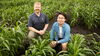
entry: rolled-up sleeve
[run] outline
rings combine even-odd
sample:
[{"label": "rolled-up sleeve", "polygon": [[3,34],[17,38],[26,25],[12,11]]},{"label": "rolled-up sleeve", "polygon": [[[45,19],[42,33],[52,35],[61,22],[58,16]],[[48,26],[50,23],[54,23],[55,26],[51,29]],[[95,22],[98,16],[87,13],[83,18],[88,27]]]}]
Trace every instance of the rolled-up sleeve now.
[{"label": "rolled-up sleeve", "polygon": [[55,32],[54,27],[56,23],[54,23],[51,29],[50,34],[50,40],[54,40],[55,34]]}]

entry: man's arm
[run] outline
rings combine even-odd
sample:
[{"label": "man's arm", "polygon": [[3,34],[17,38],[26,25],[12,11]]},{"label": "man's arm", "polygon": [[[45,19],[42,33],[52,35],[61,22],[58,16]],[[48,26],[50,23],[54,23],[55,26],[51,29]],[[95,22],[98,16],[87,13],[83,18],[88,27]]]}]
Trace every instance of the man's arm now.
[{"label": "man's arm", "polygon": [[47,29],[49,25],[49,21],[47,16],[45,14],[45,25],[43,29],[42,31],[41,29],[42,34],[44,34]]},{"label": "man's arm", "polygon": [[37,31],[33,26],[32,28],[33,25],[32,16],[30,16],[28,22],[28,28],[29,30],[34,32],[39,33],[38,29]]},{"label": "man's arm", "polygon": [[43,30],[46,31],[49,25],[50,24],[45,24],[45,26]]},{"label": "man's arm", "polygon": [[41,35],[43,35],[48,27],[49,24],[45,24],[44,29],[43,30],[39,30],[41,31]]},{"label": "man's arm", "polygon": [[52,26],[50,33],[50,40],[53,40],[54,38],[54,26]]},{"label": "man's arm", "polygon": [[69,41],[70,39],[70,27],[66,27],[66,30],[64,38],[58,41],[58,43],[64,43]]},{"label": "man's arm", "polygon": [[38,33],[40,32],[33,27],[28,27],[29,30],[34,32]]},{"label": "man's arm", "polygon": [[58,43],[64,43],[69,41],[70,39],[70,34],[68,33],[69,34],[66,33],[63,39],[59,40]]},{"label": "man's arm", "polygon": [[55,36],[55,32],[54,27],[55,29],[56,21],[52,26],[50,33],[50,40],[54,40]]},{"label": "man's arm", "polygon": [[49,23],[49,19],[45,14],[45,26],[43,30],[44,30],[45,32],[48,27]]}]

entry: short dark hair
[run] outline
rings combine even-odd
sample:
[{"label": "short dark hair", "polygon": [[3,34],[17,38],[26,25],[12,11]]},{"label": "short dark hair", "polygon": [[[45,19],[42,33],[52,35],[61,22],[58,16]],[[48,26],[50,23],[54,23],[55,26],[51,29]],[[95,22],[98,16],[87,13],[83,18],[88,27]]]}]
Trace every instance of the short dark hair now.
[{"label": "short dark hair", "polygon": [[64,19],[68,19],[66,14],[62,12],[56,12],[55,16],[56,20],[59,15],[62,15],[66,18]]}]

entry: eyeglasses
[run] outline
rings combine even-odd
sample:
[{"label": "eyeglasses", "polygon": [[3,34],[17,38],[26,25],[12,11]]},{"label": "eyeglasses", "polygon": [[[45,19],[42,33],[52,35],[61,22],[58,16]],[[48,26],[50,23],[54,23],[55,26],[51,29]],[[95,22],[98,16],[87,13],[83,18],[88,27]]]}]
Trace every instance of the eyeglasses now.
[{"label": "eyeglasses", "polygon": [[58,17],[58,19],[66,19],[64,18]]}]

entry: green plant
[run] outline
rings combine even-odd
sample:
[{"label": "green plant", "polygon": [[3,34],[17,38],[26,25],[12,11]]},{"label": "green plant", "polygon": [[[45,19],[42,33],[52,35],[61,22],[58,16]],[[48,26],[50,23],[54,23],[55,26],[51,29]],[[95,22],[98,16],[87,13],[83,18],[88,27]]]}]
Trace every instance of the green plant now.
[{"label": "green plant", "polygon": [[55,52],[55,50],[50,47],[49,44],[49,39],[44,39],[44,40],[39,37],[37,41],[37,39],[32,39],[32,43],[29,48],[29,49],[25,51],[25,56],[47,56],[50,55],[48,56],[53,56]]},{"label": "green plant", "polygon": [[[85,25],[88,29],[92,29],[97,27],[100,23],[99,24],[100,20],[100,14],[99,16],[100,8],[99,4],[100,6],[100,1],[98,0],[88,0],[90,1],[86,0],[60,0],[62,1],[54,0],[56,1],[47,0],[49,1],[45,0],[37,0],[39,1],[43,4],[42,9],[43,9],[42,12],[46,14],[47,16],[48,14],[49,20],[53,19],[54,13],[58,11],[64,12],[68,13],[70,11],[71,18],[70,23],[71,26],[74,26],[78,24],[82,24],[81,23]],[[0,6],[1,4],[0,9],[0,16],[1,22],[0,22],[1,24],[5,24],[5,22],[7,22],[6,25],[8,26],[12,26],[10,27],[14,26],[17,21],[20,21],[24,23],[27,23],[27,18],[28,20],[29,15],[33,13],[33,2],[34,4],[35,0],[29,0],[31,1],[27,0],[20,0],[16,1],[14,0],[10,0],[10,2],[8,1],[3,0],[1,1],[0,2]]]},{"label": "green plant", "polygon": [[[72,35],[71,40],[68,45],[68,51],[61,51],[60,54],[59,52],[57,56],[61,55],[62,56],[64,55],[67,56],[65,55],[70,56],[85,56],[89,54],[93,53],[94,56],[96,54],[93,52],[94,51],[90,49],[85,47],[82,47],[84,43],[83,43],[85,39],[84,40],[84,35],[77,34],[73,34],[75,35]],[[63,54],[62,55],[62,53],[63,53]]]},{"label": "green plant", "polygon": [[[27,30],[26,25],[27,24],[29,15],[33,13],[34,12],[33,9],[33,4],[36,0],[9,0],[11,1],[7,0],[0,0],[0,56],[15,56],[18,51],[17,49],[21,47],[23,48],[22,43],[22,41],[27,34]],[[43,8],[42,12],[46,14],[49,18],[50,21],[53,17],[55,12],[59,11],[67,13],[70,12],[71,17],[70,24],[72,26],[74,26],[78,24],[83,25],[89,29],[92,29],[98,27],[100,25],[99,21],[100,23],[100,0],[58,0],[60,1],[56,0],[52,1],[52,0],[37,0],[39,1],[42,3],[42,10]],[[89,54],[93,53],[94,52],[97,53],[95,52],[100,52],[99,50],[100,48],[100,44],[99,42],[95,40],[95,38],[91,40],[89,40],[94,34],[88,38],[88,41],[86,37],[85,41],[82,41],[82,43],[85,42],[86,40],[86,43],[82,45],[79,45],[77,44],[81,44],[81,40],[80,43],[78,43],[79,41],[75,39],[75,42],[76,43],[71,42],[69,45],[69,46],[73,46],[75,47],[70,47],[69,52],[66,53],[69,53],[65,55],[73,54],[78,55],[80,54],[78,53],[84,53],[83,49],[85,49],[85,50],[89,48],[90,49],[92,49],[92,50],[86,53],[86,55]],[[48,37],[44,39],[49,39],[49,34],[47,33],[47,35],[42,36],[44,37]],[[33,45],[37,47],[39,45],[37,44]],[[47,46],[49,45],[45,44],[47,48]],[[46,54],[43,54],[43,51],[42,54],[42,55],[45,55]],[[38,43],[41,44],[41,42]],[[72,50],[72,51],[70,50],[71,48]],[[27,49],[26,53],[28,51]],[[91,51],[93,50],[94,51],[93,52]],[[42,40],[45,41],[47,40]],[[73,41],[74,41],[74,40],[70,40]],[[77,45],[79,46],[78,48]],[[77,35],[76,37],[78,37]],[[40,48],[39,46],[38,48]],[[34,50],[33,48],[32,50]],[[46,56],[47,55],[48,55],[47,53]],[[92,54],[94,55],[96,54]],[[91,45],[92,44],[94,45]],[[76,51],[78,52],[75,52]]]},{"label": "green plant", "polygon": [[[2,26],[2,27],[0,27],[0,54],[1,56],[7,56],[8,55],[8,56],[15,56],[18,51],[18,48],[23,48],[23,46],[22,46],[22,40],[23,40],[23,38],[25,37],[25,33],[22,31],[23,30],[21,27],[22,27],[22,25],[17,25],[17,23],[16,24],[17,26],[14,27],[14,28],[7,28]],[[21,26],[21,27],[20,26]],[[25,29],[24,30],[25,30]]]},{"label": "green plant", "polygon": [[100,54],[96,54],[99,52],[100,52],[100,36],[98,34],[94,33],[92,34],[87,34],[85,38],[86,38],[85,44],[87,45],[85,46],[91,49],[95,52],[96,56],[99,56]]}]

